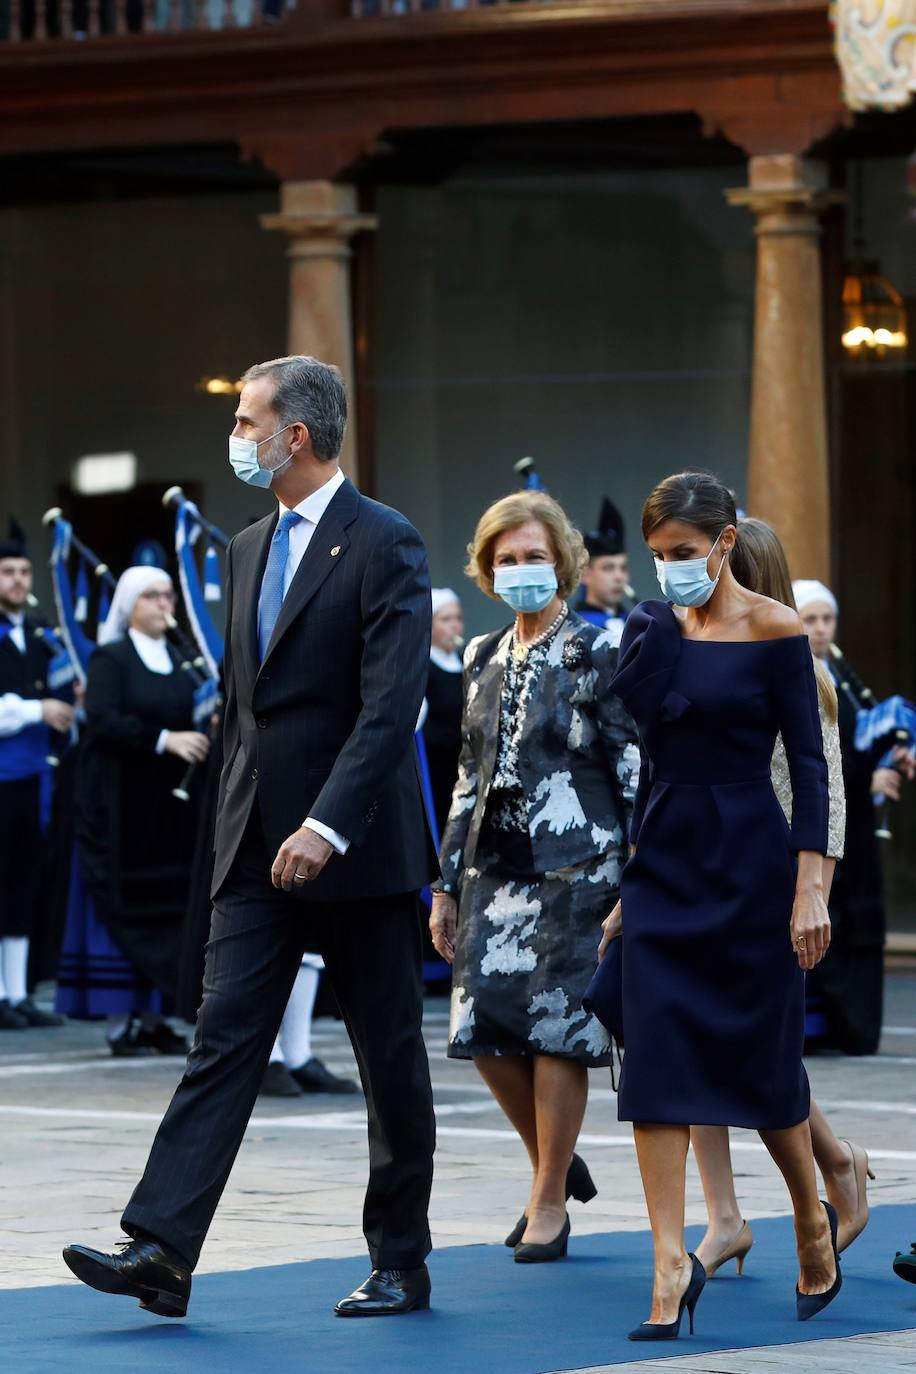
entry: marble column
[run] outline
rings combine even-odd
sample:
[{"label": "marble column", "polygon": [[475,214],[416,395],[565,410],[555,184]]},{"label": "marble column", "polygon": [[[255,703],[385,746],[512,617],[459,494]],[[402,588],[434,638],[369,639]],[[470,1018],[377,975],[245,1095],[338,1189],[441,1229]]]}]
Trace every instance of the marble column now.
[{"label": "marble column", "polygon": [[376,217],[358,212],[355,188],[325,180],[282,182],[279,212],[260,216],[264,229],[281,231],[287,235],[290,265],[289,294],[288,349],[291,354],[309,354],[339,367],[343,375],[348,394],[349,418],[341,459],[342,467],[353,480],[359,482],[354,374],[353,328],[350,283],[351,238],[360,232],[377,228]]},{"label": "marble column", "polygon": [[747,494],[748,512],[767,521],[777,530],[785,547],[793,577],[830,579],[830,511],[819,215],[835,197],[827,190],[825,169],[796,155],[760,155],[749,158],[749,186],[726,193],[731,204],[749,208],[756,216],[757,260],[753,373]]}]

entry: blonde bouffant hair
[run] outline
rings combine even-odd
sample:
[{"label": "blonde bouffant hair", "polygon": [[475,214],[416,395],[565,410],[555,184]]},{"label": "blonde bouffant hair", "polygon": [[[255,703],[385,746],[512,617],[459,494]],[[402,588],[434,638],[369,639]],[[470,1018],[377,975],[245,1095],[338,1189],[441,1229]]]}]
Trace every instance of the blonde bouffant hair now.
[{"label": "blonde bouffant hair", "polygon": [[579,584],[588,559],[582,535],[571,522],[560,504],[544,491],[520,491],[498,500],[485,511],[478,522],[473,539],[468,545],[468,562],[464,571],[486,595],[497,600],[493,587],[493,552],[496,539],[503,533],[533,520],[539,521],[547,530],[555,555],[555,568],[560,598],[567,599]]}]

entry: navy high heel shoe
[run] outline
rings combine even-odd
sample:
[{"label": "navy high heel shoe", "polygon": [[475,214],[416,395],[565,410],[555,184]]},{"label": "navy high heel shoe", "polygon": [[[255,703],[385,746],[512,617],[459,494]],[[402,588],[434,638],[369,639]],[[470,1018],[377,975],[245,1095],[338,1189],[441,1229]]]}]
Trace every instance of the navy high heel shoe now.
[{"label": "navy high heel shoe", "polygon": [[688,1311],[690,1335],[694,1334],[694,1314],[697,1303],[706,1283],[706,1272],[701,1262],[691,1253],[688,1257],[692,1262],[692,1271],[689,1284],[680,1301],[677,1318],[673,1323],[643,1323],[628,1334],[628,1339],[632,1341],[647,1341],[675,1339],[679,1336],[684,1309]]},{"label": "navy high heel shoe", "polygon": [[[597,1190],[584,1159],[574,1153],[566,1177],[566,1199],[574,1198],[578,1202],[587,1203],[597,1195]],[[505,1239],[505,1246],[514,1249],[521,1241],[527,1226],[528,1218],[524,1212]]]},{"label": "navy high heel shoe", "polygon": [[842,1288],[842,1278],[839,1255],[837,1245],[838,1219],[835,1210],[829,1203],[823,1202],[829,1220],[832,1245],[836,1268],[836,1277],[831,1287],[821,1294],[802,1294],[796,1284],[796,1313],[798,1321],[807,1321],[830,1304]]}]

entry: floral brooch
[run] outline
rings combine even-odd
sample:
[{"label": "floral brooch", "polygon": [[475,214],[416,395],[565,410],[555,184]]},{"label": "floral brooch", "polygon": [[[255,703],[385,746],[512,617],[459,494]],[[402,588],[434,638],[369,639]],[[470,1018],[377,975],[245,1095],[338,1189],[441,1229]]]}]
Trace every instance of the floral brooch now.
[{"label": "floral brooch", "polygon": [[575,670],[585,664],[588,658],[588,649],[586,643],[580,638],[572,638],[565,644],[562,655],[563,666],[569,670]]}]

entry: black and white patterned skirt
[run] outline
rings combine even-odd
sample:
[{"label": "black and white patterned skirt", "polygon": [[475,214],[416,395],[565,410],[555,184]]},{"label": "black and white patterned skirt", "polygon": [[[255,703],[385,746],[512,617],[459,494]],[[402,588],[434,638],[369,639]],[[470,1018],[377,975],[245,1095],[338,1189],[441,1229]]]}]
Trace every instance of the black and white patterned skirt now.
[{"label": "black and white patterned skirt", "polygon": [[596,1019],[582,1009],[581,1000],[596,967],[601,924],[619,896],[620,864],[617,858],[599,855],[583,863],[546,874],[534,874],[527,836],[483,828],[474,865],[464,873],[461,888],[451,1004],[448,1057],[470,1059],[478,1056],[547,1054],[573,1059],[590,1067],[608,1066],[612,1060],[608,1034]]}]

